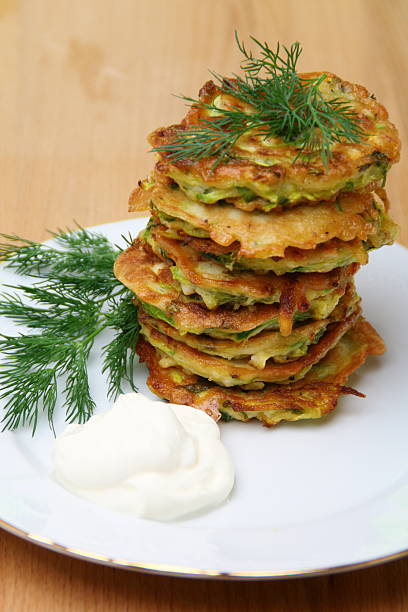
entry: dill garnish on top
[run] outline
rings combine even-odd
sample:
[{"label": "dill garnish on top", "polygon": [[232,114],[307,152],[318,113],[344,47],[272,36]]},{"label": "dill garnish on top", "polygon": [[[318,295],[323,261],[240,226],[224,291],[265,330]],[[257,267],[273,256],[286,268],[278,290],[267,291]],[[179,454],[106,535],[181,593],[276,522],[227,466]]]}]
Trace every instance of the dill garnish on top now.
[{"label": "dill garnish on top", "polygon": [[155,146],[152,151],[166,153],[169,160],[178,161],[186,159],[197,160],[214,156],[214,168],[227,161],[232,148],[242,135],[254,130],[265,139],[280,137],[285,144],[293,144],[299,150],[294,160],[308,160],[319,154],[327,171],[334,143],[343,141],[359,143],[364,132],[360,126],[358,116],[347,101],[338,97],[327,99],[323,96],[320,88],[326,77],[325,72],[309,79],[301,75],[295,70],[303,48],[297,41],[289,47],[277,45],[276,50],[252,37],[260,52],[258,57],[248,50],[235,34],[237,45],[244,58],[241,64],[242,76],[235,73],[231,79],[211,71],[222,94],[229,96],[230,103],[221,107],[214,103],[206,103],[201,100],[182,96],[192,107],[206,110],[211,118],[202,118],[195,126],[175,131],[174,138],[163,146]]}]

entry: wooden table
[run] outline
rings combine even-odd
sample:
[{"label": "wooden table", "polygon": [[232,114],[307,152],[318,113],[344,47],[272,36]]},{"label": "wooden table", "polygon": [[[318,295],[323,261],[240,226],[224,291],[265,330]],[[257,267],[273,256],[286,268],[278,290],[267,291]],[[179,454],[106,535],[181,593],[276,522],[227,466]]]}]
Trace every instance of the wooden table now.
[{"label": "wooden table", "polygon": [[[1,191],[0,231],[41,239],[46,237],[45,228],[72,226],[74,219],[86,226],[127,217],[127,197],[139,178],[144,176],[154,162],[144,136],[157,126],[176,122],[184,113],[183,103],[170,95],[180,92],[194,96],[208,76],[207,67],[226,74],[238,69],[238,54],[232,37],[235,28],[244,39],[250,34],[272,43],[300,40],[304,47],[301,69],[331,70],[352,81],[363,83],[386,105],[404,137],[408,130],[406,109],[408,52],[406,41],[408,3],[403,0],[284,0],[205,0],[17,0],[0,0],[0,38],[1,58],[0,135]],[[330,577],[262,583],[215,583],[141,575],[98,566],[60,556],[0,532],[0,611],[135,610],[146,612],[218,610],[227,611],[360,611],[364,610],[402,612],[408,609],[408,559],[379,567]],[[408,219],[403,198],[408,186],[408,170],[405,159],[390,174],[388,189],[395,217],[402,226],[401,241],[408,245]]]}]

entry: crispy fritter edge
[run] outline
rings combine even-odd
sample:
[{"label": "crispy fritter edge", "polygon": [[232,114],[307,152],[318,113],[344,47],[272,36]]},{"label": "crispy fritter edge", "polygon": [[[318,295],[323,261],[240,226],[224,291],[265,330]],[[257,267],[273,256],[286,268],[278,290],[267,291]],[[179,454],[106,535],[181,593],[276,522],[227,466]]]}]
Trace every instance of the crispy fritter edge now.
[{"label": "crispy fritter edge", "polygon": [[[385,352],[385,345],[375,329],[361,317],[356,325],[348,334],[352,334],[358,347],[347,364],[333,376],[329,375],[317,383],[313,381],[313,374],[307,375],[304,380],[289,386],[268,385],[267,390],[246,392],[223,388],[178,367],[162,368],[159,363],[161,357],[145,339],[141,338],[138,343],[137,350],[141,360],[145,362],[150,372],[147,383],[153,393],[174,403],[186,404],[203,410],[217,421],[223,414],[228,417],[246,421],[252,418],[256,418],[268,426],[276,424],[283,420],[298,420],[308,418],[319,418],[335,409],[339,396],[343,394],[352,394],[364,398],[363,394],[350,387],[344,385],[351,373],[361,366],[369,355],[378,355]],[[327,362],[338,347],[334,347],[325,358]]]}]

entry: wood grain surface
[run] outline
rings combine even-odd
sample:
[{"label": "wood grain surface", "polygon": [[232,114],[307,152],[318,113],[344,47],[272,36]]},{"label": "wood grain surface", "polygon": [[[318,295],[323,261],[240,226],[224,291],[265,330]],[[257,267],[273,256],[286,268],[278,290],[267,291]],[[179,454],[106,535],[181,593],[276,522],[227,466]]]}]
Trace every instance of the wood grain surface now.
[{"label": "wood grain surface", "polygon": [[[154,163],[144,136],[155,127],[178,121],[184,113],[183,103],[170,94],[179,93],[194,95],[208,76],[207,67],[226,74],[238,68],[238,54],[233,41],[234,28],[245,38],[250,34],[271,43],[301,41],[304,47],[301,70],[326,69],[366,86],[386,105],[404,140],[408,131],[408,116],[406,112],[408,51],[406,40],[408,4],[405,0],[251,0],[0,0],[1,97],[0,102],[1,232],[16,233],[35,239],[46,238],[45,228],[72,226],[74,220],[85,226],[127,218],[127,196]],[[0,611],[122,611],[159,612],[200,611],[343,611],[406,612],[408,608],[408,560],[337,576],[262,583],[228,583],[157,577],[121,571],[70,559],[34,546],[2,531],[0,535]],[[408,184],[407,164],[404,155],[399,165],[390,172],[388,188],[394,214],[401,226],[400,240],[408,245],[408,219],[404,197]]]}]

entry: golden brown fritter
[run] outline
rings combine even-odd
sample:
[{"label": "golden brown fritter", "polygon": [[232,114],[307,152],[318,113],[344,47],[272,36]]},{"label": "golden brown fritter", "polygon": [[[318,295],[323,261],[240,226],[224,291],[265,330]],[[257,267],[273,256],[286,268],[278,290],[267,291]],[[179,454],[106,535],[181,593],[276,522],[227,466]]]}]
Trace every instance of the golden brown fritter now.
[{"label": "golden brown fritter", "polygon": [[[365,241],[378,232],[385,206],[381,198],[385,198],[385,192],[380,191],[379,195],[368,193],[363,194],[353,193],[340,195],[335,205],[320,203],[314,206],[302,205],[269,213],[240,211],[230,204],[207,205],[189,200],[182,191],[159,183],[155,183],[148,188],[151,204],[161,213],[169,217],[181,220],[185,224],[179,228],[190,234],[200,237],[208,237],[218,244],[226,247],[238,242],[240,246],[237,257],[257,258],[284,257],[286,248],[311,249],[334,238],[344,241],[350,241],[356,238]],[[144,187],[139,187],[137,192],[131,196],[130,210]]]},{"label": "golden brown fritter", "polygon": [[271,272],[262,274],[257,274],[247,271],[231,272],[221,264],[209,260],[194,249],[178,240],[171,239],[159,232],[153,227],[150,232],[145,232],[146,240],[157,255],[170,259],[176,264],[172,269],[173,276],[179,281],[184,294],[189,295],[196,293],[201,296],[208,309],[212,309],[224,303],[243,305],[248,306],[258,302],[288,304],[294,299],[296,294],[308,303],[334,290],[343,282],[348,282],[351,277],[358,269],[357,263],[332,270],[326,273],[307,273],[289,274],[278,276]]},{"label": "golden brown fritter", "polygon": [[239,257],[240,244],[236,241],[231,246],[221,246],[209,238],[202,238],[189,235],[181,228],[182,224],[176,220],[166,217],[162,220],[157,211],[153,213],[147,232],[155,225],[155,232],[159,232],[167,237],[179,240],[188,245],[208,259],[213,260],[223,265],[230,271],[251,270],[258,272],[272,272],[278,275],[296,272],[329,272],[335,268],[355,263],[362,265],[368,263],[369,252],[382,246],[393,243],[398,231],[398,227],[385,211],[381,213],[378,230],[364,241],[357,238],[347,242],[334,238],[318,245],[313,249],[301,249],[294,247],[286,247],[284,257],[254,258]]},{"label": "golden brown fritter", "polygon": [[[238,340],[253,335],[266,328],[279,328],[286,335],[291,334],[293,323],[307,319],[326,319],[344,294],[351,275],[355,269],[353,266],[340,268],[324,275],[315,274],[309,275],[301,274],[275,278],[279,279],[281,294],[280,304],[254,304],[253,306],[234,309],[229,305],[220,306],[212,311],[207,309],[201,300],[193,301],[195,296],[184,296],[178,283],[174,280],[170,264],[154,254],[148,245],[137,239],[132,247],[120,254],[115,263],[114,271],[117,278],[134,293],[149,313],[168,322],[181,332],[206,333],[216,337],[231,337]],[[303,282],[308,275],[318,291],[328,290],[326,294],[307,303],[305,295],[306,286]]]},{"label": "golden brown fritter", "polygon": [[[396,128],[388,119],[388,112],[364,87],[350,83],[331,73],[325,73],[326,77],[319,88],[325,100],[339,99],[346,102],[357,115],[364,134],[360,143],[340,142],[333,145],[327,173],[320,155],[306,161],[299,158],[300,148],[294,144],[289,144],[279,137],[266,139],[259,130],[253,130],[240,137],[229,153],[227,160],[214,167],[214,158],[171,160],[170,152],[160,151],[156,171],[175,180],[187,195],[194,200],[211,204],[225,198],[238,206],[269,210],[278,205],[289,205],[303,201],[331,200],[341,191],[356,191],[380,185],[391,165],[399,160],[400,142]],[[155,130],[149,137],[149,142],[155,147],[165,147],[173,142],[181,130],[184,136],[202,120],[214,120],[217,116],[202,108],[193,106],[181,124]],[[200,101],[206,104],[214,103],[218,108],[237,107],[251,114],[251,108],[229,95],[222,93],[217,85],[209,80],[200,91]],[[306,78],[316,78],[324,73],[308,73],[299,76]]]},{"label": "golden brown fritter", "polygon": [[[346,318],[353,312],[360,300],[355,292],[354,285],[350,284],[346,292],[328,319],[307,322],[295,327],[289,336],[285,336],[274,330],[265,330],[252,337],[238,341],[222,338],[215,338],[205,334],[177,333],[174,328],[170,335],[176,339],[199,351],[228,359],[249,359],[249,364],[259,369],[263,369],[268,358],[277,363],[293,361],[306,354],[310,345],[316,342],[326,330],[330,323],[341,321]],[[165,334],[166,330],[161,320],[149,317],[149,324]],[[147,317],[140,305],[139,310],[141,318]]]},{"label": "golden brown fritter", "polygon": [[340,395],[346,393],[360,394],[354,390],[343,386],[352,372],[362,365],[368,356],[382,354],[385,350],[383,342],[372,326],[361,317],[357,323],[318,364],[311,369],[302,380],[294,384],[282,386],[271,384],[258,391],[245,391],[238,388],[227,388],[216,385],[177,366],[164,368],[159,363],[162,357],[144,338],[140,339],[137,348],[141,360],[146,362],[149,369],[148,385],[155,394],[174,403],[185,404],[204,410],[217,421],[221,416],[246,421],[256,418],[266,425],[274,425],[283,420],[291,421],[320,418],[335,408]]},{"label": "golden brown fritter", "polygon": [[353,313],[340,322],[329,324],[326,331],[316,344],[311,345],[306,355],[293,361],[277,364],[272,361],[268,361],[262,370],[252,366],[248,359],[236,360],[225,359],[202,352],[185,344],[175,328],[162,321],[153,319],[141,311],[138,315],[142,333],[149,343],[166,355],[171,357],[171,362],[176,364],[191,372],[227,387],[245,385],[257,382],[271,382],[285,384],[304,377],[307,372],[312,366],[323,358],[327,353],[355,323],[361,311],[358,305]]}]

